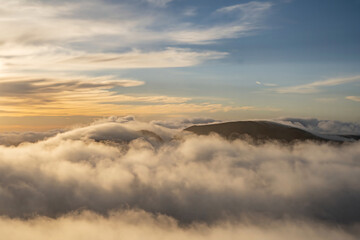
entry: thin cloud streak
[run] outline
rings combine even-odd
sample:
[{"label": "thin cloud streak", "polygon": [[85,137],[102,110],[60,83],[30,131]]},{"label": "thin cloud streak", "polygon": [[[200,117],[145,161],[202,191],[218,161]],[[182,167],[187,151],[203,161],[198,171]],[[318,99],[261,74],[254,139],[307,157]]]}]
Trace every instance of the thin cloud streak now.
[{"label": "thin cloud streak", "polygon": [[164,7],[169,3],[173,1],[174,0],[144,0],[147,1],[149,3],[159,7]]},{"label": "thin cloud streak", "polygon": [[357,102],[360,102],[360,96],[347,96],[346,99]]},{"label": "thin cloud streak", "polygon": [[269,9],[272,5],[270,2],[265,2],[251,1],[251,2],[239,4],[234,5],[221,8],[217,10],[217,12],[222,13],[228,13],[236,11],[240,11],[243,13],[242,18],[251,18],[258,17],[258,15]]},{"label": "thin cloud streak", "polygon": [[126,115],[130,114],[143,116],[147,116],[155,114],[167,116],[175,114],[214,113],[219,112],[242,111],[277,111],[277,109],[253,106],[235,106],[231,104],[223,103],[214,103],[209,99],[194,99],[190,97],[182,97],[162,95],[120,94],[115,89],[122,87],[126,88],[131,87],[136,87],[146,84],[142,81],[127,79],[117,79],[111,76],[96,77],[76,76],[64,76],[55,78],[50,76],[26,76],[8,75],[10,76],[0,78],[0,116],[69,116],[73,115],[96,116]]},{"label": "thin cloud streak", "polygon": [[206,28],[202,27],[198,27],[194,26],[188,27],[188,29],[171,32],[169,36],[170,38],[182,43],[199,44],[208,44],[213,43],[221,39],[228,39],[242,37],[250,35],[254,33],[254,31],[261,28],[262,24],[259,24],[260,20],[264,15],[270,8],[271,4],[266,2],[262,3],[258,2],[250,2],[245,4],[240,4],[223,8],[217,10],[216,13],[221,14],[227,14],[230,12],[235,15],[235,20],[229,23],[211,27]]},{"label": "thin cloud streak", "polygon": [[137,50],[133,50],[129,52],[121,53],[101,53],[95,54],[78,51],[69,51],[65,49],[57,49],[49,52],[46,50],[40,49],[40,51],[33,55],[25,56],[14,56],[3,61],[3,66],[4,70],[10,72],[28,70],[35,70],[41,72],[43,68],[49,71],[93,71],[105,69],[122,69],[145,68],[166,68],[187,67],[197,65],[208,60],[214,60],[223,58],[227,56],[227,53],[214,51],[193,51],[189,49],[169,48],[165,50],[161,51],[144,52]]},{"label": "thin cloud streak", "polygon": [[259,81],[256,81],[257,86],[258,85],[262,85],[268,87],[275,87],[279,85],[272,83],[263,83]]},{"label": "thin cloud streak", "polygon": [[295,86],[277,88],[272,90],[278,93],[292,93],[305,94],[316,93],[322,90],[320,88],[327,87],[341,85],[343,84],[355,82],[359,82],[360,80],[360,76],[358,75],[356,76],[340,78],[333,78],[323,81],[318,81],[307,84]]},{"label": "thin cloud streak", "polygon": [[131,52],[120,54],[86,54],[82,56],[73,57],[69,59],[60,62],[64,64],[78,69],[84,67],[105,69],[104,68],[122,69],[141,68],[162,68],[183,67],[187,67],[197,65],[204,61],[224,58],[228,54],[224,52],[209,51],[199,52],[192,51],[189,49],[170,48],[159,52],[152,52],[144,53],[136,50]]},{"label": "thin cloud streak", "polygon": [[12,77],[0,78],[0,93],[1,97],[13,97],[18,96],[22,98],[26,98],[26,96],[33,95],[44,95],[54,93],[60,93],[81,91],[85,90],[87,91],[97,89],[111,89],[117,87],[131,87],[140,86],[146,83],[142,81],[133,80],[127,79],[115,79],[112,77],[104,77],[92,78],[86,77],[62,78],[64,79],[56,78],[26,77],[23,77]]}]

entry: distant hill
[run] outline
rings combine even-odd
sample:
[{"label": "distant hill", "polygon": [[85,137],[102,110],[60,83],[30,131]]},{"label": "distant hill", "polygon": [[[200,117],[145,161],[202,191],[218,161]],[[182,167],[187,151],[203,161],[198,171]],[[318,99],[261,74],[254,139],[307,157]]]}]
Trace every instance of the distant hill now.
[{"label": "distant hill", "polygon": [[360,135],[337,135],[340,137],[346,138],[352,140],[359,141],[360,139]]},{"label": "distant hill", "polygon": [[184,130],[200,135],[207,135],[211,133],[216,133],[225,138],[232,140],[240,138],[246,138],[247,136],[251,137],[255,141],[259,142],[269,140],[275,140],[289,143],[295,141],[302,141],[309,140],[326,142],[331,140],[318,136],[304,130],[297,128],[273,122],[267,121],[239,121],[237,122],[230,122],[206,125],[195,125],[185,129]]}]

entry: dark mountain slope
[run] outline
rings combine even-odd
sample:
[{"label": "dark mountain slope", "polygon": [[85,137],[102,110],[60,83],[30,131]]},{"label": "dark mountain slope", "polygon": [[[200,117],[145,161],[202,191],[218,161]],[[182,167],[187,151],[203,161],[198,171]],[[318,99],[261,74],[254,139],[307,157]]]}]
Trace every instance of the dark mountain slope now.
[{"label": "dark mountain slope", "polygon": [[304,130],[289,126],[267,121],[240,121],[236,122],[231,122],[215,124],[205,125],[195,125],[185,129],[184,130],[200,135],[207,135],[213,132],[218,134],[223,137],[231,140],[244,137],[249,136],[255,141],[272,140],[276,140],[284,142],[303,141],[307,140],[322,141],[329,141],[328,139],[322,138]]}]

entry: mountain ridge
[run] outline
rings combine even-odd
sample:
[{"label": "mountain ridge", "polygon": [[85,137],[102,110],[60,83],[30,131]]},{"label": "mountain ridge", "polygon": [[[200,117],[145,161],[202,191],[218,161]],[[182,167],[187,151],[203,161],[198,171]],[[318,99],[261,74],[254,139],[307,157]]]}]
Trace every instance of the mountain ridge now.
[{"label": "mountain ridge", "polygon": [[275,140],[290,143],[296,141],[308,141],[306,140],[325,142],[338,142],[340,141],[328,139],[302,129],[286,125],[279,123],[268,121],[232,121],[234,122],[217,123],[213,124],[201,125],[194,125],[190,127],[184,129],[184,131],[191,132],[198,135],[208,135],[211,133],[216,133],[225,138],[231,140],[250,137],[252,139],[258,142],[259,141]]}]

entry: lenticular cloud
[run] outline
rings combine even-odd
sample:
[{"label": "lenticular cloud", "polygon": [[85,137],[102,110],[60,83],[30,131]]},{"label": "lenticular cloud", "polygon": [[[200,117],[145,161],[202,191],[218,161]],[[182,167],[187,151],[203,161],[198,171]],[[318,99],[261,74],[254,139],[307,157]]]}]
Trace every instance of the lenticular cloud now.
[{"label": "lenticular cloud", "polygon": [[253,145],[243,140],[228,141],[216,135],[202,136],[186,134],[175,128],[169,128],[153,123],[139,122],[132,118],[113,118],[96,122],[92,125],[59,133],[33,143],[26,142],[15,146],[3,141],[0,147],[0,233],[6,239],[212,239],[357,239],[360,233],[360,156],[360,142],[332,145],[323,143],[305,142],[285,146],[275,142]]}]

